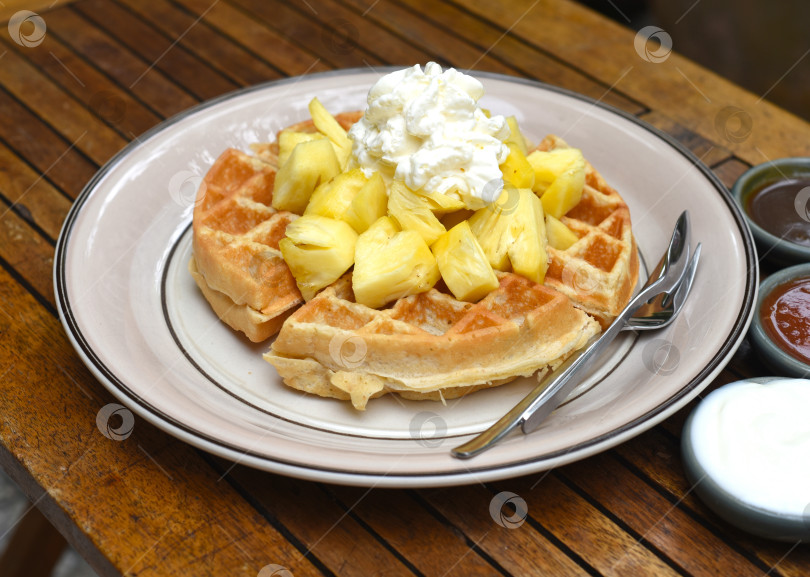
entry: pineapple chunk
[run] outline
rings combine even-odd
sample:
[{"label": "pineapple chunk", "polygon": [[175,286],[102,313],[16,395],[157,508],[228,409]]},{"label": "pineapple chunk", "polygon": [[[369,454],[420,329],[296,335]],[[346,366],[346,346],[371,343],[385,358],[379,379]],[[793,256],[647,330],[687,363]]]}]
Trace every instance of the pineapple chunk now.
[{"label": "pineapple chunk", "polygon": [[344,220],[343,216],[351,205],[353,200],[360,190],[368,182],[361,169],[355,169],[348,172],[342,172],[330,180],[319,185],[313,193],[304,213],[306,215],[313,214],[335,219]]},{"label": "pineapple chunk", "polygon": [[519,188],[532,188],[535,181],[535,175],[533,167],[531,166],[524,155],[516,144],[510,142],[506,144],[510,148],[510,153],[505,162],[500,167],[504,180]]},{"label": "pineapple chunk", "polygon": [[279,241],[279,248],[296,281],[298,288],[306,301],[312,299],[318,291],[335,281],[353,265],[355,251],[355,246],[358,236],[350,226],[342,221],[315,215],[306,215],[290,223],[286,229],[286,236]]},{"label": "pineapple chunk", "polygon": [[[497,270],[506,271],[511,270],[538,283],[542,283],[548,266],[545,224],[542,204],[535,194],[529,189],[504,190],[498,201],[476,212],[469,220],[469,224],[492,267]],[[510,194],[517,195],[516,203],[504,197]]]},{"label": "pineapple chunk", "polygon": [[333,116],[329,113],[317,97],[311,100],[309,104],[309,111],[316,128],[331,141],[334,147],[341,169],[345,169],[352,150],[352,141],[349,139],[346,131]]},{"label": "pineapple chunk", "polygon": [[476,302],[500,285],[480,245],[471,230],[468,222],[463,221],[446,232],[432,245],[431,250],[436,258],[440,273],[448,288],[458,300],[470,302]]},{"label": "pineapple chunk", "polygon": [[402,231],[390,217],[381,217],[358,237],[355,249],[355,266],[352,277],[352,284],[356,302],[374,308],[379,308],[387,303],[402,297],[427,291],[438,281],[440,275],[436,260],[425,242],[419,234],[410,230]]},{"label": "pineapple chunk", "polygon": [[506,119],[510,132],[510,136],[504,141],[507,145],[512,144],[516,145],[523,155],[525,156],[529,154],[526,140],[519,128],[516,117],[514,116],[508,116]]},{"label": "pineapple chunk", "polygon": [[343,217],[358,233],[364,232],[379,218],[386,215],[388,198],[384,181],[381,175],[376,171],[358,192]]},{"label": "pineapple chunk", "polygon": [[495,270],[504,271],[509,271],[511,267],[508,255],[508,249],[512,239],[510,232],[510,217],[511,211],[503,211],[503,206],[509,193],[505,190],[497,201],[475,212],[468,220],[471,230],[478,240],[489,263]]},{"label": "pineapple chunk", "polygon": [[580,150],[571,148],[553,150],[548,152],[534,151],[527,158],[535,173],[535,183],[532,189],[541,196],[543,207],[546,213],[551,215],[558,219],[579,203],[585,183],[585,161]]},{"label": "pineapple chunk", "polygon": [[394,181],[389,185],[388,211],[389,215],[394,218],[403,230],[411,230],[417,232],[429,246],[446,230],[433,213],[428,202],[425,197],[412,191],[403,183],[399,181]]},{"label": "pineapple chunk", "polygon": [[578,240],[578,236],[572,231],[561,221],[547,213],[545,217],[546,230],[548,245],[558,250],[566,250]]},{"label": "pineapple chunk", "polygon": [[584,166],[584,157],[579,149],[571,148],[559,148],[549,151],[544,151],[536,150],[527,155],[527,159],[535,173],[535,184],[533,190],[540,195],[546,188],[552,184],[555,179],[568,169],[581,161]]},{"label": "pineapple chunk", "polygon": [[388,198],[383,179],[378,173],[374,173],[370,179],[366,177],[360,168],[341,173],[330,181],[322,184],[315,190],[305,211],[304,215],[315,214],[345,221],[359,233],[363,232],[375,221],[386,214]]},{"label": "pineapple chunk", "polygon": [[425,200],[430,210],[438,217],[440,217],[446,214],[464,209],[466,205],[460,198],[436,192],[428,193],[421,191],[415,191],[415,193]]},{"label": "pineapple chunk", "polygon": [[286,162],[296,145],[300,143],[322,138],[326,138],[321,133],[315,133],[301,132],[289,130],[283,130],[279,133],[278,140],[279,151],[278,158],[279,166],[283,166]]},{"label": "pineapple chunk", "polygon": [[287,161],[276,174],[272,202],[273,209],[282,210],[287,210],[297,214],[302,214],[306,207],[314,190],[318,185],[331,179],[340,172],[340,166],[330,141],[326,139],[317,139],[297,144]]},{"label": "pineapple chunk", "polygon": [[523,276],[537,283],[543,283],[548,266],[548,261],[546,249],[546,233],[543,207],[538,197],[529,189],[518,189],[519,201],[516,210],[511,214],[512,222],[510,229],[513,240],[508,249],[508,255],[514,272]]}]

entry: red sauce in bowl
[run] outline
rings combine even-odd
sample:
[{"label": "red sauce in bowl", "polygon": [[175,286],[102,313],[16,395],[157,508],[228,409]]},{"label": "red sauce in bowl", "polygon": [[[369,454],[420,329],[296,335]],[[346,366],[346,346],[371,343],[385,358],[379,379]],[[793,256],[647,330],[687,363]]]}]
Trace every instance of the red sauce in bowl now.
[{"label": "red sauce in bowl", "polygon": [[798,360],[805,363],[810,364],[810,277],[802,277],[777,286],[763,299],[760,315],[764,331],[780,348]]},{"label": "red sauce in bowl", "polygon": [[788,179],[767,184],[747,197],[746,210],[754,222],[768,232],[778,237],[806,247],[810,247],[810,216],[807,210],[807,202],[810,198],[810,179]]}]

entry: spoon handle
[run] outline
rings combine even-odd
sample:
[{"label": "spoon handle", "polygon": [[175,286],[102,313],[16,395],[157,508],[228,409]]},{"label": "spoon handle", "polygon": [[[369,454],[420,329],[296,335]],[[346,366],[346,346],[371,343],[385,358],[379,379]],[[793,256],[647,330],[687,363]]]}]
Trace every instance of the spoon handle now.
[{"label": "spoon handle", "polygon": [[555,370],[550,372],[530,393],[494,424],[471,440],[452,449],[451,454],[458,458],[470,458],[490,448],[520,425],[524,434],[532,432],[570,393],[579,381],[573,377],[583,373],[603,353],[605,349],[625,327],[628,319],[645,303],[655,295],[670,290],[680,284],[688,268],[685,263],[689,260],[689,232],[688,213],[684,212],[677,221],[668,249],[640,292],[627,304],[614,321],[601,335],[594,335],[584,346],[574,353]]},{"label": "spoon handle", "polygon": [[574,377],[595,361],[622,328],[614,323],[606,332],[592,336],[584,347],[576,351],[554,371],[550,371],[534,389],[498,421],[486,430],[469,441],[452,449],[452,454],[459,458],[470,458],[488,449],[520,425],[524,433],[531,432],[569,395],[578,382]]}]

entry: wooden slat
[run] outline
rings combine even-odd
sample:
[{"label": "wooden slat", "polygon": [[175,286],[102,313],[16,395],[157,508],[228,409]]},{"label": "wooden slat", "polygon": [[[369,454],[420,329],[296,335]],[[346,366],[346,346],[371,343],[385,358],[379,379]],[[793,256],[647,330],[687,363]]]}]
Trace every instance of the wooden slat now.
[{"label": "wooden slat", "polygon": [[35,224],[40,228],[53,240],[57,238],[66,215],[70,207],[70,201],[39,174],[25,163],[7,147],[0,143],[0,179],[0,194],[22,214],[26,220]]},{"label": "wooden slat", "polygon": [[210,2],[206,0],[173,0],[178,4],[202,19],[221,34],[242,46],[256,57],[269,62],[283,74],[290,76],[327,70],[331,67],[319,56],[306,51],[289,40],[228,3],[224,2]]},{"label": "wooden slat", "polygon": [[344,487],[335,487],[330,490],[339,497],[344,507],[352,511],[401,554],[424,575],[443,575],[457,577],[492,575],[496,569],[481,556],[471,549],[472,542],[435,517],[427,510],[409,492],[377,489],[369,491],[363,489]]},{"label": "wooden slat", "polygon": [[169,37],[179,39],[179,45],[202,59],[219,72],[240,85],[251,85],[279,78],[281,74],[275,69],[258,59],[234,42],[218,33],[205,22],[197,22],[198,17],[164,0],[155,0],[145,4],[137,0],[119,0],[120,3]]},{"label": "wooden slat", "polygon": [[[635,51],[633,32],[569,0],[516,0],[511,3],[511,10],[493,10],[489,0],[470,0],[465,7],[504,28],[510,28],[513,34],[579,69],[586,70],[601,82],[614,86],[622,93],[650,108],[654,109],[709,140],[720,142],[746,162],[757,164],[770,158],[810,155],[810,124],[712,73],[674,52],[661,62],[646,61]],[[740,128],[731,117],[738,109],[745,122]]]},{"label": "wooden slat", "polygon": [[444,28],[425,20],[420,16],[389,0],[372,1],[364,0],[347,0],[357,11],[387,30],[391,33],[399,35],[429,54],[438,62],[451,65],[458,68],[483,70],[508,74],[514,74],[518,72],[515,68],[500,61],[451,34],[447,34]]},{"label": "wooden slat", "polygon": [[713,170],[723,183],[730,189],[734,183],[744,172],[750,168],[750,165],[735,158],[732,158],[727,161],[717,166],[713,167]]},{"label": "wooden slat", "polygon": [[587,562],[571,551],[551,533],[537,530],[531,523],[524,523],[516,528],[510,528],[499,524],[492,518],[489,508],[495,494],[481,485],[464,486],[420,491],[421,496],[444,517],[467,536],[473,543],[512,575],[536,575],[541,571],[547,575],[576,576],[595,574]]},{"label": "wooden slat", "polygon": [[[361,13],[342,4],[337,0],[321,0],[312,8],[318,13],[310,12],[325,28],[326,36],[326,54],[349,52],[361,52],[374,54],[387,64],[406,66],[429,61],[432,56],[403,37],[393,34],[387,29],[379,25]],[[254,0],[250,0],[253,5],[258,4]]]},{"label": "wooden slat", "polygon": [[[511,491],[527,501],[529,516],[552,533],[569,548],[583,558],[600,573],[608,575],[631,575],[635,574],[666,575],[677,575],[677,572],[640,541],[559,480],[555,474],[543,474],[520,478],[495,484],[497,491]],[[596,469],[592,469],[591,474],[602,474]]]},{"label": "wooden slat", "polygon": [[[779,563],[778,574],[791,575],[802,575],[810,565],[810,551],[800,548],[794,551],[786,558],[780,561],[792,544],[781,544],[749,536],[719,518],[694,494],[694,490],[683,475],[679,455],[679,443],[670,436],[652,431],[619,447],[615,450],[622,458],[636,467],[671,494],[671,499],[676,501],[679,509],[687,510],[691,516],[700,519],[704,526],[709,528],[718,536],[733,543],[750,558],[759,560],[760,575]],[[688,526],[687,519],[680,526]],[[702,528],[698,525],[697,529],[702,532]]]},{"label": "wooden slat", "polygon": [[138,55],[145,63],[142,73],[152,69],[159,70],[174,83],[183,88],[199,100],[205,100],[235,89],[236,84],[179,45],[173,37],[163,35],[127,10],[112,2],[105,0],[84,0],[74,5],[77,12],[113,37],[132,53]]},{"label": "wooden slat", "polygon": [[5,24],[10,20],[13,15],[22,10],[32,11],[40,14],[46,17],[46,11],[52,9],[57,6],[66,4],[76,0],[5,0],[0,6],[0,23]]},{"label": "wooden slat", "polygon": [[97,166],[78,151],[75,147],[75,142],[67,141],[55,134],[50,127],[39,119],[0,87],[0,139],[31,164],[33,168],[71,197],[75,197],[97,170]]},{"label": "wooden slat", "polygon": [[409,8],[442,27],[447,33],[456,35],[475,46],[482,54],[486,53],[516,68],[522,74],[552,84],[587,95],[600,101],[634,114],[645,111],[644,107],[621,94],[607,85],[595,81],[590,77],[561,63],[547,54],[509,34],[505,34],[505,30],[471,14],[461,6],[430,0],[399,0]]},{"label": "wooden slat", "polygon": [[700,525],[692,523],[687,513],[648,487],[635,475],[607,455],[600,455],[565,468],[563,474],[570,484],[576,485],[636,532],[646,542],[650,543],[690,574],[707,574],[713,572],[738,576],[760,576],[767,567],[756,565],[730,547],[719,537]]},{"label": "wooden slat", "polygon": [[0,257],[12,266],[19,275],[23,278],[44,298],[55,307],[55,299],[52,289],[53,259],[53,246],[47,242],[24,220],[4,203],[0,203]]},{"label": "wooden slat", "polygon": [[52,34],[111,78],[123,89],[130,92],[147,105],[157,114],[163,117],[167,117],[182,111],[197,103],[197,99],[174,84],[171,80],[154,67],[147,72],[150,63],[146,62],[130,53],[113,38],[89,23],[71,7],[56,9],[49,16],[49,38]]},{"label": "wooden slat", "polygon": [[[236,467],[227,474],[247,490],[263,509],[283,523],[331,572],[340,577],[362,577],[374,574],[384,567],[394,575],[412,575],[412,571],[367,531],[317,484]],[[221,466],[230,470],[232,465],[226,463]],[[278,495],[285,495],[279,500]]]},{"label": "wooden slat", "polygon": [[85,153],[96,165],[101,165],[128,142],[87,109],[58,87],[32,65],[15,52],[9,51],[3,59],[3,65],[0,69],[0,83],[20,101],[24,103],[36,116],[49,124],[67,141],[76,143],[75,148]]},{"label": "wooden slat", "polygon": [[370,66],[382,63],[374,52],[357,49],[345,49],[343,44],[346,40],[338,35],[343,31],[323,26],[318,20],[317,15],[318,11],[317,4],[301,4],[296,6],[288,2],[257,0],[232,0],[249,14],[267,23],[278,33],[290,39],[294,44],[321,56],[329,65],[338,68],[346,68]]},{"label": "wooden slat", "polygon": [[47,51],[27,49],[8,42],[7,46],[17,51],[19,55],[28,60],[61,88],[87,107],[89,111],[104,121],[126,139],[137,136],[158,122],[160,118],[139,100],[72,50],[54,34],[49,34],[47,41]]},{"label": "wooden slat", "polygon": [[[132,435],[119,442],[104,437],[95,424],[98,411],[113,400],[92,378],[69,345],[55,317],[45,312],[4,270],[0,268],[0,304],[4,330],[0,332],[0,365],[5,373],[0,382],[0,395],[4,400],[4,413],[0,425],[0,440],[14,459],[30,470],[33,483],[45,490],[65,515],[46,514],[54,522],[72,521],[60,529],[86,554],[98,543],[103,547],[103,558],[89,560],[95,565],[105,565],[105,558],[122,572],[144,576],[186,573],[191,562],[196,576],[238,575],[255,577],[263,566],[274,563],[287,567],[296,575],[320,575],[319,571],[227,484],[218,482],[218,475],[188,446],[165,435],[141,419],[136,418]],[[90,543],[74,540],[77,525]],[[36,487],[23,486],[37,500]],[[24,316],[12,313],[25,310]]]}]

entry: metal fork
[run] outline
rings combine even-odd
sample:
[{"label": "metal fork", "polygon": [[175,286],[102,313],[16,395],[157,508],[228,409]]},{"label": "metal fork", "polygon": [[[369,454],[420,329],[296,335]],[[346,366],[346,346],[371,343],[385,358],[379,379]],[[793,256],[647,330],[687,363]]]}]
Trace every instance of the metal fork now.
[{"label": "metal fork", "polygon": [[[680,311],[692,286],[700,254],[700,244],[696,249],[694,257],[690,260],[688,215],[685,211],[678,220],[667,250],[641,290],[623,310],[606,331],[593,337],[583,348],[573,354],[555,371],[543,379],[532,392],[492,426],[471,440],[453,449],[450,453],[459,458],[470,458],[490,448],[519,425],[525,435],[531,432],[571,393],[578,381],[572,377],[581,374],[596,361],[621,330],[646,330],[663,327],[671,323]],[[649,317],[633,317],[641,307],[648,307]]]}]

